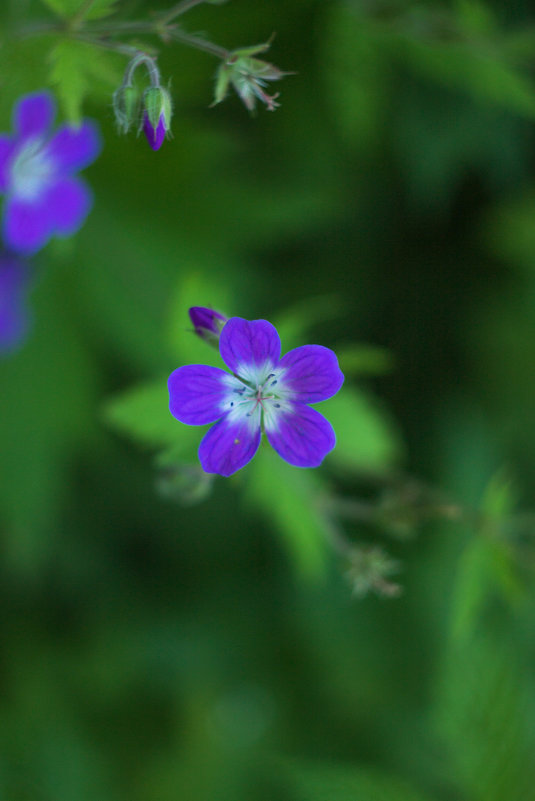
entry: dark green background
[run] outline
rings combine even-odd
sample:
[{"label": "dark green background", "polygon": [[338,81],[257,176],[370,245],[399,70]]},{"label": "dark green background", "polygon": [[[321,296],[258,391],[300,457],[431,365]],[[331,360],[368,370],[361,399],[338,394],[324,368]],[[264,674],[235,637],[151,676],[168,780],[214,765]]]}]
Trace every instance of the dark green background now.
[{"label": "dark green background", "polygon": [[[281,0],[232,3],[192,9],[183,25],[230,48],[264,41],[276,31],[268,59],[295,74],[279,82],[281,109],[251,118],[235,96],[210,109],[215,59],[176,45],[161,48],[160,67],[174,98],[173,138],[154,154],[142,137],[115,135],[110,85],[90,86],[83,113],[100,119],[104,142],[102,157],[84,173],[96,196],[90,218],[73,241],[53,243],[33,260],[33,330],[23,349],[0,364],[0,793],[1,801],[265,801],[528,801],[535,787],[533,544],[535,424],[535,88],[529,71],[535,57],[535,24],[526,4]],[[317,544],[317,532],[299,525],[301,473],[263,455],[233,480],[219,479],[201,504],[183,504],[166,496],[153,456],[167,426],[165,377],[181,363],[218,359],[188,331],[187,307],[214,304],[228,314],[280,322],[284,349],[316,341],[340,351],[349,367],[344,392],[361,392],[362,412],[350,407],[337,430],[349,469],[330,457],[316,477],[322,488],[349,498],[374,495],[385,476],[411,474],[469,509],[474,525],[432,519],[400,541],[380,528],[349,523],[345,532],[357,542],[383,543],[402,563],[402,597],[353,599],[340,560]],[[50,16],[38,2],[5,4],[2,30],[12,38],[0,51],[1,129],[7,130],[16,96],[49,85],[49,38],[14,40],[9,31]],[[161,411],[135,404],[133,424],[120,401],[139,384],[162,389]],[[119,3],[135,19],[154,9],[153,3]],[[190,464],[202,431],[184,432]],[[307,472],[304,504],[316,485]],[[126,62],[117,57],[117,81]]]}]

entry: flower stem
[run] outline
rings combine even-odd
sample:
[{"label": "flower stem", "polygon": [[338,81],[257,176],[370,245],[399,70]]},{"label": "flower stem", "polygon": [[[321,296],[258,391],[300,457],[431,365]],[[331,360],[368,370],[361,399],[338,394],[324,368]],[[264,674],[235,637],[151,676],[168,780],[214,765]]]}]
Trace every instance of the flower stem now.
[{"label": "flower stem", "polygon": [[167,35],[174,40],[183,44],[210,54],[225,61],[229,56],[231,52],[216,44],[195,36],[186,33],[177,28],[166,29]]},{"label": "flower stem", "polygon": [[123,82],[123,86],[132,86],[132,79],[135,71],[140,64],[144,65],[147,71],[150,81],[152,87],[160,87],[160,76],[155,59],[141,51],[138,50],[127,67]]}]

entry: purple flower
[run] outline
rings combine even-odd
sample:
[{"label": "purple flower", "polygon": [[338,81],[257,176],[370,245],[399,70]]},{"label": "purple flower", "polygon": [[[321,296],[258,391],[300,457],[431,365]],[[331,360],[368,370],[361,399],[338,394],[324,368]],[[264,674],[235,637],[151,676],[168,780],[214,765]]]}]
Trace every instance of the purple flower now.
[{"label": "purple flower", "polygon": [[265,320],[248,321],[234,316],[225,324],[220,337],[220,354],[232,375],[219,368],[200,365],[188,365],[176,369],[169,378],[170,412],[181,422],[195,426],[216,422],[202,440],[199,449],[199,458],[205,472],[229,476],[249,462],[257,451],[263,429],[272,447],[290,464],[301,467],[316,467],[335,446],[335,434],[329,422],[308,404],[328,399],[340,389],[344,379],[333,350],[317,345],[305,345],[290,351],[281,359],[280,339],[274,326]]},{"label": "purple flower", "polygon": [[189,310],[189,315],[197,335],[210,344],[218,344],[221,331],[227,320],[223,315],[209,308],[203,307],[191,307]]},{"label": "purple flower", "polygon": [[96,125],[86,120],[77,128],[63,124],[52,136],[50,130],[55,114],[55,104],[51,95],[44,91],[27,95],[18,101],[14,110],[14,136],[0,135],[0,191],[6,194],[3,224],[3,234],[6,244],[14,251],[25,253],[35,252],[46,244],[52,235],[68,236],[75,232],[82,224],[89,211],[92,200],[89,188],[73,174],[94,161],[100,150],[100,139]]},{"label": "purple flower", "polygon": [[28,312],[26,306],[26,291],[28,280],[27,270],[23,262],[15,256],[0,253],[0,355],[8,353],[17,347],[24,340],[28,327]]}]

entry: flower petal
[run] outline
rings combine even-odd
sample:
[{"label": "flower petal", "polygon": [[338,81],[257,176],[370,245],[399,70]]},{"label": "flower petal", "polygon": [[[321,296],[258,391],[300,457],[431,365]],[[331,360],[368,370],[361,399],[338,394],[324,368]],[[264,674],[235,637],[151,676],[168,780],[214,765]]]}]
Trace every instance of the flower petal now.
[{"label": "flower petal", "polygon": [[14,251],[27,254],[37,251],[46,244],[53,231],[53,225],[49,209],[42,195],[38,198],[30,201],[11,197],[7,198],[4,212],[3,229],[4,242]]},{"label": "flower petal", "polygon": [[234,317],[229,319],[223,328],[220,338],[220,351],[222,359],[229,368],[245,380],[255,383],[262,383],[279,359],[281,347],[278,333],[272,324],[264,320],[257,320],[249,321],[238,317]]},{"label": "flower petal", "polygon": [[143,130],[151,148],[155,151],[159,150],[164,141],[166,132],[163,115],[160,116],[156,129],[151,123],[147,114],[145,112],[143,124]]},{"label": "flower petal", "polygon": [[279,381],[279,389],[290,390],[292,398],[299,402],[306,403],[314,403],[328,399],[338,392],[344,381],[344,376],[339,367],[337,357],[331,349],[318,345],[306,345],[294,349],[288,352],[281,360],[278,367],[285,370]]},{"label": "flower petal", "polygon": [[92,196],[86,185],[77,178],[64,178],[55,182],[46,192],[46,201],[54,233],[65,236],[75,233],[83,223],[92,205]]},{"label": "flower petal", "polygon": [[0,137],[0,192],[5,192],[9,183],[9,168],[10,160],[14,150],[14,143],[8,136],[2,135]]},{"label": "flower petal", "polygon": [[168,381],[171,414],[181,422],[192,425],[201,425],[218,420],[225,412],[224,406],[225,400],[229,393],[231,382],[242,385],[233,377],[220,368],[201,365],[187,365],[174,370]]},{"label": "flower petal", "polygon": [[82,169],[92,163],[100,153],[101,147],[101,138],[97,126],[90,121],[84,121],[79,127],[61,126],[46,146],[46,153],[52,158],[55,165],[61,171],[73,171]]},{"label": "flower petal", "polygon": [[199,457],[203,470],[207,473],[216,473],[223,476],[229,476],[247,464],[253,457],[257,450],[261,439],[260,416],[260,410],[258,406],[258,411],[250,417],[232,417],[228,415],[224,417],[209,430],[201,442],[199,448]]},{"label": "flower petal", "polygon": [[285,404],[277,414],[264,415],[264,423],[267,437],[269,442],[281,457],[291,464],[300,467],[317,467],[323,460],[327,453],[333,449],[336,443],[335,433],[330,423],[320,414],[315,410],[301,403]]},{"label": "flower petal", "polygon": [[42,91],[26,95],[20,99],[15,107],[14,114],[14,125],[16,134],[20,137],[24,139],[35,136],[42,136],[46,134],[52,124],[55,114],[55,104],[52,95],[48,92]]}]

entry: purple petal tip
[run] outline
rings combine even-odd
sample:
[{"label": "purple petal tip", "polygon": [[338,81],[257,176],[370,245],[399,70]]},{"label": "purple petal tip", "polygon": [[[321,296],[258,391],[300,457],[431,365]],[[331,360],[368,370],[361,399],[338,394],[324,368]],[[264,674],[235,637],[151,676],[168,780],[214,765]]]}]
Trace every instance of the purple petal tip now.
[{"label": "purple petal tip", "polygon": [[157,128],[154,128],[149,119],[147,114],[144,115],[143,129],[148,142],[151,148],[155,151],[159,150],[165,138],[166,133],[163,118],[161,115],[160,117]]}]

